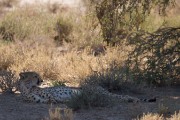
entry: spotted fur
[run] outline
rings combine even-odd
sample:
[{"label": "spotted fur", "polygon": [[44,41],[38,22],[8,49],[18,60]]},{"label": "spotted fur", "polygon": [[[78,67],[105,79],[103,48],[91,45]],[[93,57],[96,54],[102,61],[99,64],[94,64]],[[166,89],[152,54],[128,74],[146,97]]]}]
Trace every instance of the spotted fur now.
[{"label": "spotted fur", "polygon": [[[39,75],[35,72],[22,72],[24,73],[20,73],[19,88],[22,96],[24,100],[32,102],[41,103],[55,103],[68,101],[73,95],[81,94],[81,89],[74,88],[68,87],[59,86],[53,87],[40,88],[39,86],[43,81]],[[129,102],[137,102],[142,101],[151,102],[155,102],[155,99],[150,99],[151,101],[144,99],[143,100],[127,95],[120,95],[114,94],[109,92],[103,88],[99,86],[97,88],[97,86],[93,88],[93,91],[96,92],[106,95],[110,97],[116,98],[119,100]]]}]

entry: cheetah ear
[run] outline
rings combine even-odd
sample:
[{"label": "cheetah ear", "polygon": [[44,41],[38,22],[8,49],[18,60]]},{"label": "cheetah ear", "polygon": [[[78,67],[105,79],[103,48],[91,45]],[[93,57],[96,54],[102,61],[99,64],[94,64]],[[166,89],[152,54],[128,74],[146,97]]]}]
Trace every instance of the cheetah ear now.
[{"label": "cheetah ear", "polygon": [[20,78],[25,78],[25,74],[23,73],[21,73],[19,74]]}]

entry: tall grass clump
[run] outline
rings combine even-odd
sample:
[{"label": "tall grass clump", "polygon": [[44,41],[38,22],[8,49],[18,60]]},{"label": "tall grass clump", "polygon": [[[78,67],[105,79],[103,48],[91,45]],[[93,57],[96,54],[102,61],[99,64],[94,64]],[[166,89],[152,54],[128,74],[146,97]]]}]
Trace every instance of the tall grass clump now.
[{"label": "tall grass clump", "polygon": [[170,118],[164,117],[163,115],[153,114],[151,113],[145,114],[141,117],[143,118],[137,119],[140,120],[179,120],[180,118],[180,113],[178,112],[179,113],[175,112],[175,114],[173,114]]},{"label": "tall grass clump", "polygon": [[5,40],[11,39],[12,41],[12,38],[9,38],[8,34],[12,36],[13,36],[13,40],[17,39],[18,40],[23,40],[31,36],[36,36],[43,35],[50,36],[54,34],[54,29],[53,31],[56,22],[58,18],[58,16],[56,16],[47,12],[44,12],[38,9],[28,8],[28,7],[26,8],[16,9],[6,14],[0,22],[0,28],[1,34]]},{"label": "tall grass clump", "polygon": [[15,56],[15,53],[13,49],[8,49],[8,46],[7,48],[8,45],[4,45],[0,47],[0,53],[1,57],[0,62],[0,69],[3,70],[7,70],[9,67],[10,66],[14,63],[15,58],[14,54]]},{"label": "tall grass clump", "polygon": [[1,56],[3,56],[0,60],[1,69],[4,70],[5,70],[9,69],[15,71],[18,75],[18,73],[23,71],[24,70],[33,70],[38,72],[43,73],[47,76],[52,77],[52,75],[54,79],[57,79],[57,74],[56,74],[58,70],[55,69],[57,69],[56,65],[56,63],[54,59],[52,61],[51,57],[51,53],[53,49],[51,47],[47,48],[46,46],[31,42],[31,45],[29,40],[25,42],[15,43],[10,43],[9,45],[5,45],[1,47],[0,46],[1,51],[0,52]]},{"label": "tall grass clump", "polygon": [[49,119],[47,120],[73,120],[73,113],[72,109],[64,108],[60,108],[56,107],[58,108],[50,108],[49,111]]}]

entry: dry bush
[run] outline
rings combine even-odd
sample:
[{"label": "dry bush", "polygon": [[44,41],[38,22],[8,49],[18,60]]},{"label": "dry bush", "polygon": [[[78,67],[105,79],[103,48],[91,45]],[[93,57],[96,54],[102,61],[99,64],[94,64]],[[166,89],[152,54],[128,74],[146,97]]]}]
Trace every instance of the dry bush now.
[{"label": "dry bush", "polygon": [[66,20],[66,21],[61,18],[62,19],[58,19],[55,27],[55,31],[57,32],[57,36],[54,37],[54,39],[57,43],[58,45],[62,45],[64,41],[65,42],[71,42],[70,38],[69,37],[69,36],[72,31],[72,27],[71,23]]},{"label": "dry bush", "polygon": [[17,79],[15,75],[12,71],[0,71],[0,90],[1,88],[2,92],[6,92],[11,93],[13,92],[13,88],[16,87]]},{"label": "dry bush", "polygon": [[64,108],[60,108],[56,107],[58,108],[50,108],[49,111],[49,116],[50,116],[49,120],[73,120],[73,113],[72,109]]}]

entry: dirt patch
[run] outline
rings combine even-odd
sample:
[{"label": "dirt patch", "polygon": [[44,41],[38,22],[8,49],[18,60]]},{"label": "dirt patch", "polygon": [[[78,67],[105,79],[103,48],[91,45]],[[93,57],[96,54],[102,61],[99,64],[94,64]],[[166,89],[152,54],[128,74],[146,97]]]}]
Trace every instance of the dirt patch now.
[{"label": "dirt patch", "polygon": [[[159,88],[153,89],[146,93],[140,94],[135,94],[132,96],[137,96],[141,98],[151,95],[158,96],[158,99],[156,103],[117,103],[115,106],[102,108],[93,108],[86,110],[82,110],[74,111],[74,119],[77,120],[85,120],[83,119],[90,120],[130,120],[136,118],[144,113],[150,112],[155,113],[163,113],[167,116],[169,116],[175,112],[180,110],[180,88],[176,87],[177,88]],[[48,118],[48,109],[52,107],[51,105],[47,104],[28,103],[21,100],[19,94],[2,94],[1,92],[0,97],[0,120],[44,120],[42,119]],[[55,107],[65,107],[65,105],[61,104],[55,104],[57,105],[52,105]]]}]

